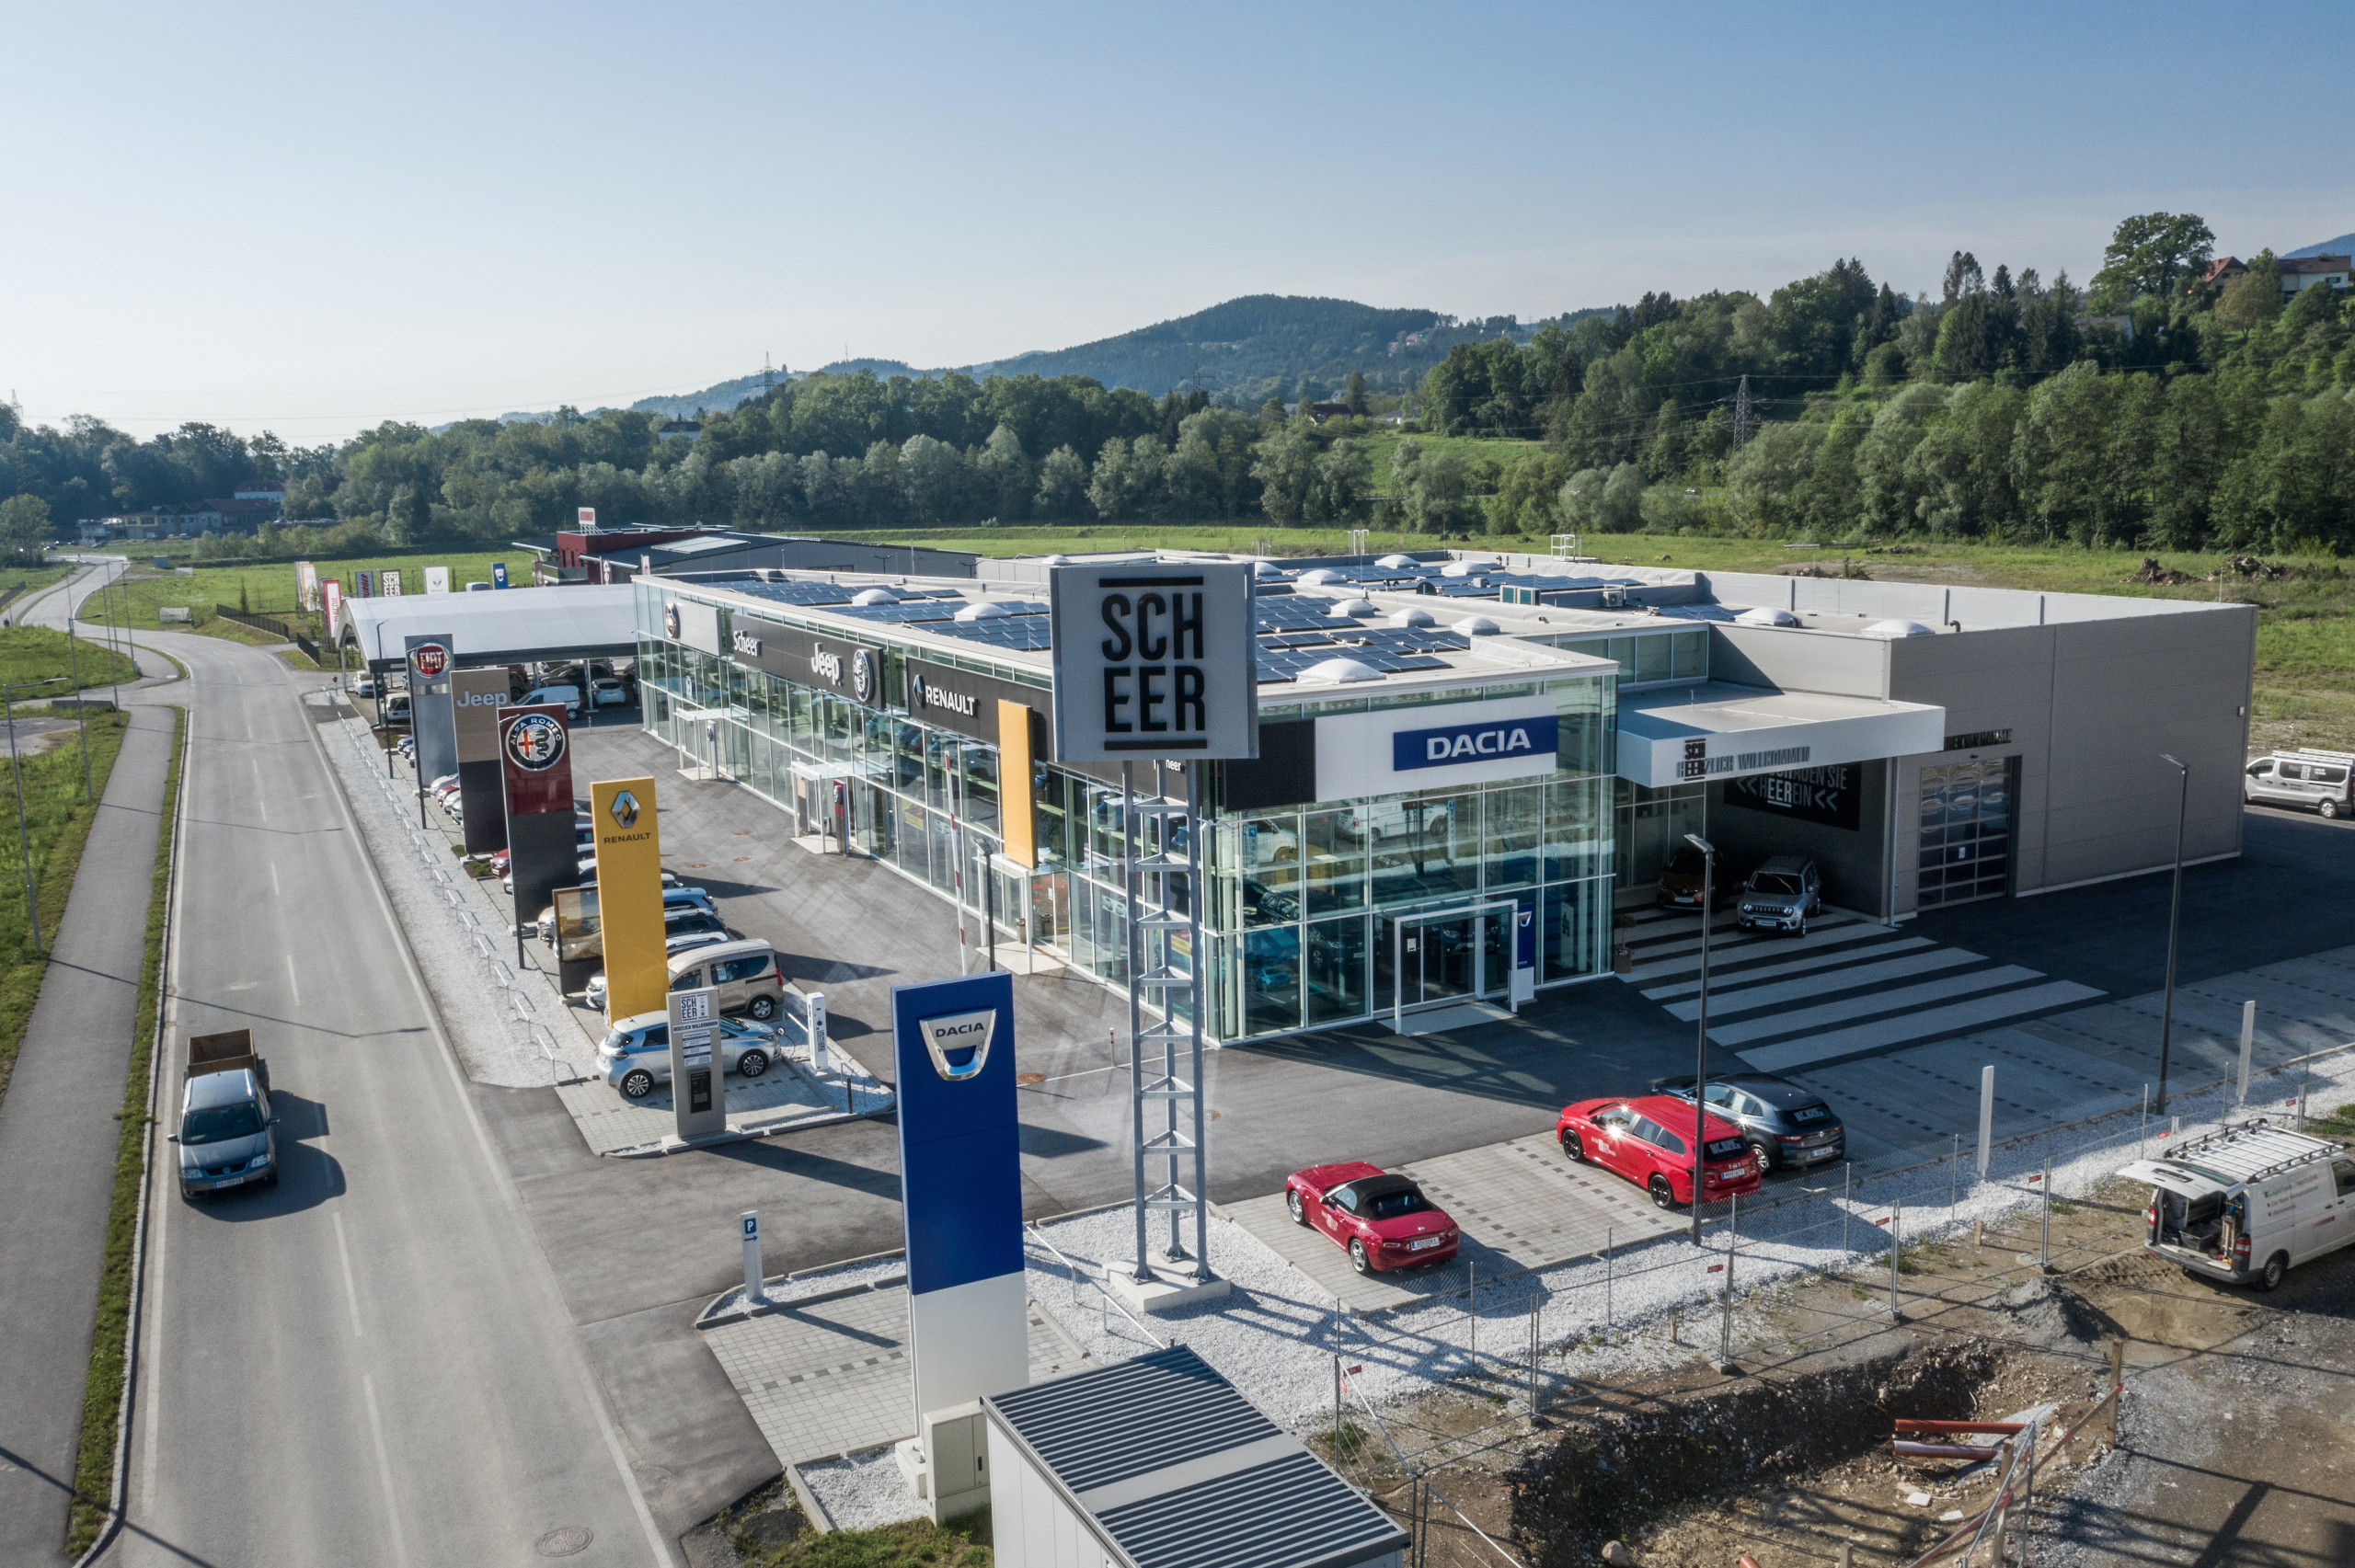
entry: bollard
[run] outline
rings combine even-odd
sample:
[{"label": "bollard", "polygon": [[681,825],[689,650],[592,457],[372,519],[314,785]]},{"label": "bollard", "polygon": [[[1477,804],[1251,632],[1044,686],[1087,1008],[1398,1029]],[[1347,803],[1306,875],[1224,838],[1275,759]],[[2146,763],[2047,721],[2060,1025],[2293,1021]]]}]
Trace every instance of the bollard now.
[{"label": "bollard", "polygon": [[763,1279],[763,1261],[757,1211],[749,1209],[740,1214],[745,1288],[748,1306],[765,1305]]},{"label": "bollard", "polygon": [[1901,1204],[1892,1203],[1890,1225],[1890,1309],[1893,1320],[1901,1320],[1901,1310],[1899,1293],[1899,1264],[1901,1253]]},{"label": "bollard", "polygon": [[2008,1489],[2014,1457],[2014,1440],[2005,1437],[1999,1446],[1996,1473],[1998,1479],[1999,1499],[1992,1533],[1993,1562],[2002,1564],[2006,1561],[2006,1539],[2009,1508],[2001,1503],[2001,1491]]},{"label": "bollard", "polygon": [[1849,1207],[1853,1185],[1853,1162],[1844,1162],[1844,1185],[1842,1213],[1842,1250],[1844,1269],[1850,1252],[1850,1226],[1851,1215]]},{"label": "bollard", "polygon": [[1983,1233],[1984,1228],[1983,1219],[1974,1219],[1973,1248],[1983,1248],[1984,1244]]},{"label": "bollard", "polygon": [[2244,1002],[2241,1034],[2238,1078],[2238,1102],[2245,1105],[2247,1100],[2257,1010],[2257,1001],[2251,1000]]},{"label": "bollard", "polygon": [[1531,1419],[1534,1422],[1540,1414],[1540,1377],[1541,1309],[1539,1297],[1533,1291],[1531,1298],[1529,1323],[1529,1404]]},{"label": "bollard", "polygon": [[1843,1542],[1838,1545],[1836,1560],[1836,1568],[1853,1568],[1853,1549],[1850,1543]]},{"label": "bollard", "polygon": [[2040,1239],[2039,1247],[2039,1273],[2049,1275],[2054,1272],[2050,1257],[2050,1227],[2051,1191],[2051,1144],[2052,1131],[2049,1114],[2048,1143],[2041,1184]]},{"label": "bollard", "polygon": [[1959,1200],[1959,1134],[1953,1134],[1953,1150],[1950,1158],[1950,1188],[1948,1216],[1950,1221]]},{"label": "bollard", "polygon": [[1607,1337],[1614,1330],[1613,1298],[1613,1279],[1614,1228],[1607,1227],[1604,1257],[1606,1266],[1605,1284],[1605,1332]]},{"label": "bollard", "polygon": [[1679,1333],[1679,1309],[1671,1308],[1668,1322],[1668,1336],[1671,1345],[1681,1344]]},{"label": "bollard", "polygon": [[1729,1199],[1728,1242],[1721,1314],[1720,1350],[1717,1370],[1729,1374],[1734,1368],[1730,1354],[1730,1328],[1735,1256],[1738,1246],[1738,1194]]}]

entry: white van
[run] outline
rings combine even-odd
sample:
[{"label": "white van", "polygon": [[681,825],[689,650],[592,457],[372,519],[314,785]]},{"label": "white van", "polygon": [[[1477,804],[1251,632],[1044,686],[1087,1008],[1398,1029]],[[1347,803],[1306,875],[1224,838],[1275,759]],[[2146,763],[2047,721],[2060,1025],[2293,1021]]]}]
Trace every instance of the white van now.
[{"label": "white van", "polygon": [[2270,752],[2249,762],[2245,769],[2244,801],[2312,808],[2329,819],[2349,815],[2355,806],[2355,754],[2308,750]]},{"label": "white van", "polygon": [[2340,1145],[2257,1118],[2173,1147],[2162,1159],[2130,1163],[2119,1174],[2152,1185],[2145,1250],[2206,1277],[2272,1290],[2288,1269],[2355,1242],[2355,1162]]},{"label": "white van", "polygon": [[515,701],[520,705],[561,704],[566,708],[568,720],[577,718],[581,705],[581,693],[577,686],[565,684],[538,687],[528,692]]}]

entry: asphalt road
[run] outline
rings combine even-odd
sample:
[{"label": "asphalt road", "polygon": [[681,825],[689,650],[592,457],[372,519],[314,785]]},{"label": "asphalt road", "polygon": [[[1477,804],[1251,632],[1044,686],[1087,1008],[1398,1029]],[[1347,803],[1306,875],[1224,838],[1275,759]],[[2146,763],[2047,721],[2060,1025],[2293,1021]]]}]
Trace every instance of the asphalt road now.
[{"label": "asphalt road", "polygon": [[300,692],[310,685],[270,653],[213,638],[171,634],[167,645],[192,670],[190,740],[161,1110],[178,1104],[177,1053],[188,1034],[249,1026],[271,1067],[284,1176],[280,1186],[183,1203],[166,1143],[155,1172],[128,1523],[108,1555],[120,1563],[324,1562],[416,1565],[530,1561],[548,1531],[586,1529],[581,1564],[670,1562],[569,1320],[334,785]]}]

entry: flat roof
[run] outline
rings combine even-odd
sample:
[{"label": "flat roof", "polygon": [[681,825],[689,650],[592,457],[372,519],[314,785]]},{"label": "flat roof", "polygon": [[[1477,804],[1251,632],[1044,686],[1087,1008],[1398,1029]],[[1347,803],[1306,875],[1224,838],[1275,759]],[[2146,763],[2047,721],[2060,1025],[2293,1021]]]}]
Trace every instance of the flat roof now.
[{"label": "flat roof", "polygon": [[[1352,597],[1274,593],[1258,599],[1257,658],[1261,704],[1301,701],[1327,692],[1366,692],[1462,686],[1599,674],[1607,661],[1501,635],[1483,604],[1405,604],[1385,608]],[[731,581],[667,581],[667,590],[729,601],[741,612],[789,614],[800,623],[849,638],[892,638],[925,655],[983,658],[1045,678],[1051,670],[1049,601],[1028,584],[1014,589],[971,580],[772,570]]]},{"label": "flat roof", "polygon": [[578,584],[469,592],[342,600],[340,640],[357,647],[373,668],[402,664],[405,636],[439,634],[450,636],[454,660],[462,665],[539,662],[555,658],[609,658],[636,653],[634,591],[626,585]]},{"label": "flat roof", "polygon": [[1618,775],[1650,787],[1734,775],[1842,764],[1937,751],[1943,747],[1946,711],[1942,706],[1809,692],[1797,692],[1711,681],[1620,693]]},{"label": "flat roof", "polygon": [[1134,1568],[1347,1568],[1404,1549],[1408,1533],[1252,1405],[1190,1347],[1180,1345],[1110,1366],[1086,1370],[982,1400],[983,1406],[1031,1462]]}]

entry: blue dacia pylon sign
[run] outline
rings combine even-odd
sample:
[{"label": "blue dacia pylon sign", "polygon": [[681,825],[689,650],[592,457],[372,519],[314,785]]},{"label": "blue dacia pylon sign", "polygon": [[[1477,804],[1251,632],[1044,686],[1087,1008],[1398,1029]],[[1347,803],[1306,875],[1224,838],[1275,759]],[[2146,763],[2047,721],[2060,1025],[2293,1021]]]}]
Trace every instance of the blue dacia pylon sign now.
[{"label": "blue dacia pylon sign", "polygon": [[1027,1327],[1011,974],[1000,972],[892,989],[900,1145],[917,1429],[926,1413],[1024,1386],[1028,1380]]}]

